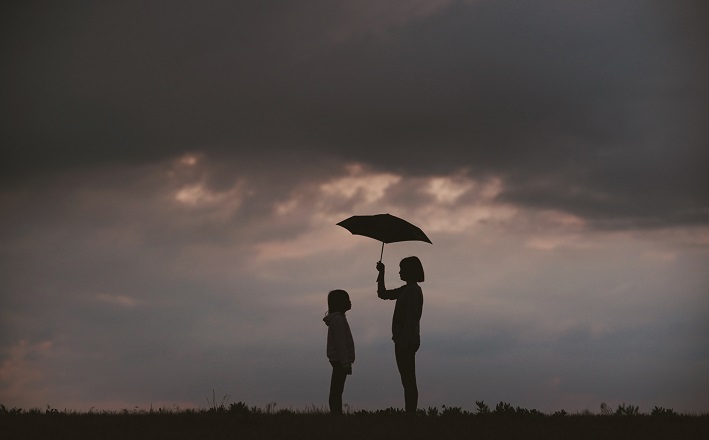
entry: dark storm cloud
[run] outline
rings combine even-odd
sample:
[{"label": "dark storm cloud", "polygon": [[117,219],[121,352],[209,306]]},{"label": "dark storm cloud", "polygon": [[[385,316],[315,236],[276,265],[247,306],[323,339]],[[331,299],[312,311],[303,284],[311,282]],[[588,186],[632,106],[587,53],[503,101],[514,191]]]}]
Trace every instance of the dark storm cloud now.
[{"label": "dark storm cloud", "polygon": [[[134,2],[56,4],[24,3],[5,12],[2,54],[13,62],[4,72],[2,181],[7,185],[32,176],[114,162],[145,163],[192,151],[253,163],[265,163],[282,170],[325,158],[362,162],[408,174],[446,173],[464,168],[475,174],[502,175],[506,187],[500,198],[515,203],[570,212],[604,227],[654,226],[708,222],[706,123],[709,94],[703,80],[709,73],[700,2],[683,1],[662,6],[661,2],[482,1],[440,3],[440,8],[415,12],[394,1],[372,13],[374,3],[364,2],[361,8],[327,2]],[[286,151],[295,161],[270,162]]]}]

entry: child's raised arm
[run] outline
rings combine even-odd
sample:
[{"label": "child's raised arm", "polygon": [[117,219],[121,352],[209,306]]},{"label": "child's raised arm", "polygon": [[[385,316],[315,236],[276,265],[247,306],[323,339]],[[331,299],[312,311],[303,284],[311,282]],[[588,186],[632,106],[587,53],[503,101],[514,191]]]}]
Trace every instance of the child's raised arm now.
[{"label": "child's raised arm", "polygon": [[389,300],[396,300],[399,295],[399,290],[395,289],[390,291],[387,290],[385,286],[385,265],[379,261],[376,266],[379,273],[377,280],[377,293],[379,298]]}]

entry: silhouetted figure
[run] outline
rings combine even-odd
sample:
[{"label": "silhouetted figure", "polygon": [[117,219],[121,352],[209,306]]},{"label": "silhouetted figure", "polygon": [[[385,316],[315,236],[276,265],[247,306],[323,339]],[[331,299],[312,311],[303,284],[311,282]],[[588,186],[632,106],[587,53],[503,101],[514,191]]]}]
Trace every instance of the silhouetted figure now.
[{"label": "silhouetted figure", "polygon": [[332,366],[332,371],[329,396],[329,407],[332,414],[342,415],[342,396],[347,375],[352,375],[352,364],[355,359],[354,343],[350,328],[345,315],[346,311],[351,310],[351,303],[348,293],[343,290],[334,290],[328,293],[328,313],[323,320],[328,327],[327,344],[327,356]]},{"label": "silhouetted figure", "polygon": [[420,319],[422,315],[423,301],[422,288],[416,283],[424,281],[424,270],[418,257],[412,256],[403,259],[400,263],[400,278],[407,283],[397,289],[387,290],[385,286],[385,265],[379,261],[376,266],[379,273],[377,280],[378,286],[377,292],[380,299],[396,300],[392,323],[392,338],[395,344],[396,361],[404,390],[406,412],[412,415],[416,413],[418,397],[415,368],[415,355],[420,345]]}]

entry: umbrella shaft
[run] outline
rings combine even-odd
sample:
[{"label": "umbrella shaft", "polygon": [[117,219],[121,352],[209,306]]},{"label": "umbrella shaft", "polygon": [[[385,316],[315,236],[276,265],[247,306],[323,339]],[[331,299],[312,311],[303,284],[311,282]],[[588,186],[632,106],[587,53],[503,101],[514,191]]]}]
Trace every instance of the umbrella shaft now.
[{"label": "umbrella shaft", "polygon": [[380,256],[380,258],[379,262],[383,261],[382,260],[384,245],[386,243],[382,242],[382,246]]}]

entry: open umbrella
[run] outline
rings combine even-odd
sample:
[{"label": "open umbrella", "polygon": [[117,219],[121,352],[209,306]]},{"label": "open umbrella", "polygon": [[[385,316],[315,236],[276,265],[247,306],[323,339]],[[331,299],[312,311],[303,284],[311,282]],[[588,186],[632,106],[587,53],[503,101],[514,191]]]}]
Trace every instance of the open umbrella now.
[{"label": "open umbrella", "polygon": [[420,228],[398,217],[386,213],[385,214],[353,216],[342,221],[336,224],[350,231],[352,234],[366,236],[378,240],[382,242],[382,248],[380,256],[380,262],[383,255],[384,244],[389,243],[405,241],[421,241],[433,243]]}]

